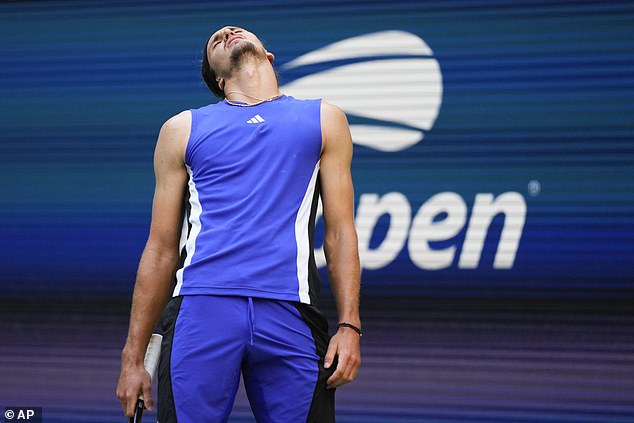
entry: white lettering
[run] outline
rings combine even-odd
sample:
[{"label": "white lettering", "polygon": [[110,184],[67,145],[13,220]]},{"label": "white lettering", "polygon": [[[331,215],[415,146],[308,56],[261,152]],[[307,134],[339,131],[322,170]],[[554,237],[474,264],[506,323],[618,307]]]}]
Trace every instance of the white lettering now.
[{"label": "white lettering", "polygon": [[504,223],[493,265],[497,269],[509,269],[513,266],[525,222],[526,212],[526,204],[524,199],[518,192],[508,192],[502,194],[495,199],[491,193],[477,194],[474,204],[458,266],[465,269],[473,269],[478,267],[486,236],[493,218],[500,213],[504,215]]},{"label": "white lettering", "polygon": [[[398,192],[391,192],[380,197],[376,194],[363,194],[360,198],[355,223],[357,229],[361,266],[366,269],[376,269],[384,267],[393,261],[402,249],[407,238],[411,217],[411,207],[406,197]],[[388,229],[384,239],[377,248],[371,249],[370,242],[378,220],[385,214],[389,215],[390,220]]]},{"label": "white lettering", "polygon": [[[444,192],[435,195],[422,204],[413,221],[409,238],[408,247],[410,257],[413,263],[424,270],[436,270],[449,267],[454,259],[456,247],[452,246],[442,249],[432,249],[428,242],[433,241],[446,241],[456,236],[465,225],[467,212],[467,207],[463,199],[458,194],[450,192]],[[444,213],[448,214],[445,219],[434,222],[434,217]]]},{"label": "white lettering", "polygon": [[[442,192],[433,196],[423,203],[412,221],[410,203],[402,193],[390,192],[380,197],[378,194],[361,194],[355,220],[359,244],[359,252],[362,268],[372,270],[384,267],[393,262],[406,244],[410,258],[415,265],[424,270],[438,270],[450,267],[455,259],[457,244],[442,248],[432,248],[429,242],[449,241],[460,233],[467,225],[467,229],[457,268],[474,269],[478,267],[488,232],[493,219],[499,214],[504,215],[504,222],[494,260],[493,269],[509,269],[513,267],[526,218],[526,203],[522,195],[516,192],[503,193],[496,198],[491,193],[482,193],[476,195],[470,219],[467,224],[467,206],[464,200],[459,194],[452,192]],[[389,215],[389,224],[386,235],[377,247],[370,249],[370,242],[379,219],[385,215]],[[316,265],[321,268],[327,264],[322,246],[314,250]],[[317,220],[322,216],[321,200],[317,213]],[[433,220],[443,214],[447,215],[441,219]]]}]

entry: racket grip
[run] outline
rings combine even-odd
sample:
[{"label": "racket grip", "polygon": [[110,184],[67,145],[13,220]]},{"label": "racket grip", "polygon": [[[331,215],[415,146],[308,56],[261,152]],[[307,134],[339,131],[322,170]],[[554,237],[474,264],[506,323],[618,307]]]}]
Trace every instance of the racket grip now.
[{"label": "racket grip", "polygon": [[[144,361],[144,366],[146,370],[150,375],[150,380],[154,379],[159,360],[162,335],[158,334],[152,334],[148,344]],[[129,418],[129,423],[141,423],[142,414],[145,408],[144,402],[142,393],[140,394],[136,404],[134,415]]]},{"label": "racket grip", "polygon": [[142,399],[138,399],[137,402],[134,414],[133,416],[129,418],[129,423],[141,423],[142,416],[145,406],[144,407],[144,402]]}]

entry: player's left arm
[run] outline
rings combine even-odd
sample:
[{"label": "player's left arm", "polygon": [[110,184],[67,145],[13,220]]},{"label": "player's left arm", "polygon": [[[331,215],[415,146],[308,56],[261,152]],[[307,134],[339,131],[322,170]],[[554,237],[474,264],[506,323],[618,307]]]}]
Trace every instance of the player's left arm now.
[{"label": "player's left arm", "polygon": [[[337,306],[339,320],[361,328],[359,312],[360,273],[357,236],[354,225],[353,207],[354,195],[350,167],[352,156],[352,142],[348,123],[342,109],[322,101],[321,110],[321,119],[323,150],[321,155],[320,176],[325,232],[324,246],[331,285]],[[338,361],[336,369],[327,382],[330,389],[352,381],[357,375],[360,365],[360,335],[349,327],[340,327],[331,340],[325,358],[325,368],[330,367],[336,355]]]}]

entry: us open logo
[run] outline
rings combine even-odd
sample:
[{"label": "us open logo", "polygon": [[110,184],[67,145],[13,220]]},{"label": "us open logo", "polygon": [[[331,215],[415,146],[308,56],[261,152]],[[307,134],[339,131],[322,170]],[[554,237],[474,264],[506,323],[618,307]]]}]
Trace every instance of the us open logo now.
[{"label": "us open logo", "polygon": [[284,92],[297,98],[315,98],[320,97],[341,107],[348,116],[352,116],[363,122],[349,125],[354,143],[382,151],[391,152],[405,149],[421,141],[425,133],[432,128],[441,107],[443,87],[440,67],[430,47],[420,38],[414,34],[402,31],[391,30],[372,33],[343,40],[303,55],[282,66],[280,71],[285,72],[303,67],[332,64],[329,69],[301,77],[283,86]]},{"label": "us open logo", "polygon": [[[440,67],[430,47],[417,35],[403,31],[391,30],[367,34],[339,41],[296,58],[281,67],[284,76],[294,76],[293,80],[282,87],[285,93],[298,98],[323,98],[341,107],[351,119],[350,129],[354,143],[382,152],[388,153],[406,149],[421,142],[434,125],[442,103],[443,85]],[[395,191],[383,194],[365,193],[360,195],[355,220],[359,243],[359,253],[362,268],[370,270],[383,268],[393,262],[403,249],[407,249],[409,260],[421,270],[441,270],[456,264],[459,269],[474,269],[478,268],[489,229],[495,216],[504,214],[504,222],[493,263],[493,269],[509,269],[513,267],[526,219],[526,201],[519,192],[506,192],[496,196],[492,193],[477,193],[470,212],[463,197],[455,192],[440,192],[425,200],[417,211],[412,209],[409,199],[402,193]],[[385,236],[378,246],[370,247],[370,241],[375,228],[382,215],[389,215],[389,226]],[[314,250],[317,267],[324,267],[326,263],[323,247]],[[432,242],[450,241],[454,244],[444,248],[432,247]],[[456,237],[466,227],[466,234],[459,250]],[[318,210],[318,219],[322,214],[321,203]]]}]

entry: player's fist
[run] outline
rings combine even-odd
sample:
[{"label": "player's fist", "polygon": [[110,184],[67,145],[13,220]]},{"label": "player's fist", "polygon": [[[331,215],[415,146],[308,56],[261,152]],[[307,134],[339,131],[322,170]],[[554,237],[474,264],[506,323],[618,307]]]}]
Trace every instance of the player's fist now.
[{"label": "player's fist", "polygon": [[341,327],[338,331],[331,339],[324,361],[324,367],[329,368],[332,364],[336,356],[337,358],[337,366],[335,371],[327,381],[327,388],[331,389],[350,382],[356,378],[361,363],[360,352],[360,339],[359,334],[349,328]]},{"label": "player's fist", "polygon": [[151,379],[149,374],[145,369],[143,365],[136,365],[122,364],[122,367],[117,387],[116,394],[120,402],[125,415],[129,417],[133,416],[139,395],[142,393],[145,405],[148,409],[152,409],[153,405],[151,387]]}]

